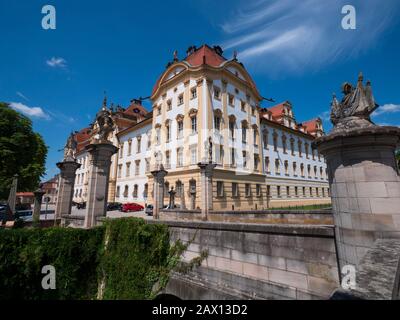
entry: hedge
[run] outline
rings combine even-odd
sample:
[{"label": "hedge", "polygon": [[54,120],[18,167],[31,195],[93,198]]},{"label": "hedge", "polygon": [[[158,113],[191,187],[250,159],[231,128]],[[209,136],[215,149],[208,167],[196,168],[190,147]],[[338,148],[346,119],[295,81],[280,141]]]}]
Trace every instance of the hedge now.
[{"label": "hedge", "polygon": [[[168,228],[164,225],[158,224],[147,224],[143,219],[133,218],[107,220],[104,225],[89,230],[65,228],[31,229],[22,229],[0,230],[0,299],[108,299],[151,299],[158,291],[152,288],[160,289],[167,283],[169,272],[176,266],[185,247],[179,242],[171,246],[169,240]],[[41,281],[44,276],[41,272],[43,265],[51,265],[55,267],[56,273],[56,290],[42,290]]]}]

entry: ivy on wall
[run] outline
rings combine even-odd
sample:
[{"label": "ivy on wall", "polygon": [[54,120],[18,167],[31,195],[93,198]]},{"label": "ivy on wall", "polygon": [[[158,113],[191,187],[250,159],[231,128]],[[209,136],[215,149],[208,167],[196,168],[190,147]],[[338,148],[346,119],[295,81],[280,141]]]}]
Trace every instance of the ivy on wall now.
[{"label": "ivy on wall", "polygon": [[[166,286],[171,271],[179,266],[182,254],[191,242],[184,244],[180,240],[170,245],[168,229],[166,225],[158,224],[147,224],[143,219],[133,218],[107,220],[103,226],[87,230],[66,228],[30,229],[22,229],[0,230],[0,299],[27,299],[31,300],[52,299],[151,299]],[[41,285],[44,275],[41,271],[44,265],[51,265],[55,267],[56,273],[56,290],[44,290]],[[195,258],[191,266],[198,265],[206,255],[202,253],[199,258]]]}]

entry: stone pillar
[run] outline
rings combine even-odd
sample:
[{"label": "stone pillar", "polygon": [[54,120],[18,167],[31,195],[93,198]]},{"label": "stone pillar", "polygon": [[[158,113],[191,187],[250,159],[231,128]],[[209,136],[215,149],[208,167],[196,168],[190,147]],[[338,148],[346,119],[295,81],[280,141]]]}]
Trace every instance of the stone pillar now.
[{"label": "stone pillar", "polygon": [[215,163],[210,162],[208,163],[199,163],[198,165],[200,169],[200,173],[201,175],[200,179],[201,187],[201,205],[202,203],[201,211],[202,219],[207,221],[208,212],[213,209],[213,202],[212,181],[213,171],[216,166]]},{"label": "stone pillar", "polygon": [[374,127],[334,133],[317,139],[314,143],[320,153],[324,155],[327,161],[330,188],[331,192],[335,226],[335,231],[340,269],[345,265],[350,264],[358,267],[360,260],[378,238],[400,238],[400,178],[394,152],[400,141],[400,129],[396,127]]},{"label": "stone pillar", "polygon": [[151,174],[152,174],[154,178],[153,195],[153,218],[155,219],[159,219],[159,213],[162,208],[163,208],[164,204],[164,179],[168,172],[161,167],[162,168],[152,171]]},{"label": "stone pillar", "polygon": [[59,187],[56,205],[55,212],[55,224],[61,219],[62,215],[67,214],[71,214],[71,210],[74,188],[75,179],[75,175],[76,171],[81,165],[75,161],[67,161],[65,160],[56,164],[60,170]]},{"label": "stone pillar", "polygon": [[84,227],[89,228],[96,226],[96,218],[102,216],[106,216],[106,208],[108,196],[108,188],[111,159],[112,155],[116,153],[118,149],[117,147],[110,143],[105,142],[103,143],[95,143],[89,144],[86,148],[90,155],[90,165],[88,181],[88,191],[86,209]]},{"label": "stone pillar", "polygon": [[40,188],[35,191],[34,192],[34,200],[33,219],[33,224],[35,225],[39,224],[41,211],[42,198],[45,193],[41,188]]}]

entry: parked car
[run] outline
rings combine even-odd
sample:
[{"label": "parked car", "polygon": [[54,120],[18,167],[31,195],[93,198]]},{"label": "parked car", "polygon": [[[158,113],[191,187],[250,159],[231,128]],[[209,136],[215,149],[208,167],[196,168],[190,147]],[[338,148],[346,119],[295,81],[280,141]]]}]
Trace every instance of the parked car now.
[{"label": "parked car", "polygon": [[111,202],[107,204],[107,211],[113,211],[117,210],[121,211],[122,204],[118,202]]},{"label": "parked car", "polygon": [[147,205],[145,211],[145,212],[148,216],[152,216],[153,214],[153,205],[149,204],[151,205]]},{"label": "parked car", "polygon": [[141,205],[136,203],[127,203],[123,204],[120,211],[125,212],[132,212],[137,211],[141,211],[145,208]]},{"label": "parked car", "polygon": [[27,203],[20,203],[15,205],[15,209],[16,211],[31,210],[32,208],[31,209],[31,204]]},{"label": "parked car", "polygon": [[85,209],[86,207],[86,202],[81,202],[83,203],[77,203],[77,209]]},{"label": "parked car", "polygon": [[33,211],[31,210],[21,210],[16,212],[14,218],[16,219],[20,219],[27,222],[28,221],[33,221]]}]

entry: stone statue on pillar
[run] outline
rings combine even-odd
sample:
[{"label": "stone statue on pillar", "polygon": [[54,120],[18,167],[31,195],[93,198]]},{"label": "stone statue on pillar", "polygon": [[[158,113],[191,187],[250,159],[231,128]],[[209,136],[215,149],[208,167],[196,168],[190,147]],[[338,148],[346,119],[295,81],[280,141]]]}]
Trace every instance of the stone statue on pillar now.
[{"label": "stone statue on pillar", "polygon": [[77,143],[75,137],[73,133],[71,133],[66,142],[64,149],[64,154],[63,161],[56,164],[60,171],[60,175],[58,189],[58,193],[55,211],[54,225],[58,225],[63,215],[70,215],[71,213],[72,200],[73,196],[76,170],[82,165],[76,161],[75,157],[77,148]]},{"label": "stone statue on pillar", "polygon": [[67,140],[66,144],[64,148],[64,161],[74,161],[75,159],[75,155],[77,146],[77,142],[76,141],[73,133],[71,131],[71,133]]},{"label": "stone statue on pillar", "polygon": [[390,238],[396,234],[400,234],[400,225],[395,221],[400,221],[400,178],[394,152],[400,142],[400,128],[396,127],[375,125],[370,118],[371,113],[378,107],[372,95],[371,84],[368,80],[364,88],[362,75],[360,73],[356,87],[347,82],[342,87],[344,95],[340,103],[334,96],[331,106],[331,120],[334,127],[328,135],[317,138],[313,143],[313,147],[317,149],[326,159],[331,194],[336,237],[336,244],[340,269],[346,265],[353,265],[358,269],[361,260],[367,251],[373,247],[376,240],[380,238]]},{"label": "stone statue on pillar", "polygon": [[198,163],[200,170],[201,195],[201,202],[202,208],[201,206],[202,217],[203,221],[208,219],[208,212],[213,209],[213,203],[212,180],[214,168],[216,167],[216,163],[213,163],[212,159],[213,149],[212,137],[210,136],[208,140],[208,158],[209,158],[208,162],[202,162]]},{"label": "stone statue on pillar", "polygon": [[334,94],[331,106],[331,120],[334,125],[333,132],[336,132],[352,130],[356,128],[366,128],[376,126],[371,120],[370,115],[378,106],[375,101],[372,93],[371,82],[367,80],[366,87],[363,86],[363,76],[360,72],[357,84],[354,88],[350,82],[345,82],[342,86],[343,97],[340,103]]},{"label": "stone statue on pillar", "polygon": [[106,210],[108,194],[109,174],[110,173],[111,157],[116,153],[118,149],[109,139],[111,134],[115,128],[114,122],[111,115],[111,111],[107,109],[107,100],[105,96],[101,110],[97,113],[95,121],[92,127],[92,131],[95,133],[86,149],[89,152],[91,159],[88,178],[87,204],[86,209],[84,226],[88,229],[97,225],[97,217],[106,216]]}]

